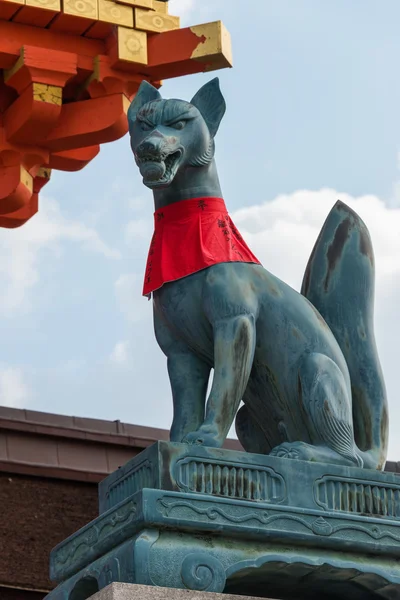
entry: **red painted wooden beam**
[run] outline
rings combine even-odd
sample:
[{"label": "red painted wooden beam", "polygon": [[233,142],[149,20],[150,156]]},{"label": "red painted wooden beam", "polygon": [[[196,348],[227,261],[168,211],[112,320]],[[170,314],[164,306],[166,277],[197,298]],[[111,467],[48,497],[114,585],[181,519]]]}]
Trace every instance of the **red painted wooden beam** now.
[{"label": "red painted wooden beam", "polygon": [[100,151],[100,145],[94,145],[94,146],[50,154],[49,167],[57,170],[73,172],[83,169],[87,164],[97,156]]},{"label": "red painted wooden beam", "polygon": [[58,124],[52,131],[45,141],[45,145],[51,152],[58,152],[102,144],[118,139],[126,133],[128,128],[126,112],[129,106],[129,100],[122,94],[114,94],[107,96],[63,105]]},{"label": "red painted wooden beam", "polygon": [[69,52],[79,55],[93,58],[98,55],[107,53],[104,41],[90,39],[79,36],[73,36],[58,32],[54,32],[44,29],[0,20],[0,69],[8,69],[12,67],[20,55],[20,49],[25,45],[35,46],[44,49]]}]

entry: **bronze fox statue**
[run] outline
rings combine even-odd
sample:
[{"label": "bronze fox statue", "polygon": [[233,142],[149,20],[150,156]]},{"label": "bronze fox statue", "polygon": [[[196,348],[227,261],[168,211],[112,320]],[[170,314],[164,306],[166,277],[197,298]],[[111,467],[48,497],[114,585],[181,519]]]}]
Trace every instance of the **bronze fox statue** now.
[{"label": "bronze fox statue", "polygon": [[[385,387],[375,344],[373,320],[374,288],[374,256],[367,228],[358,215],[339,201],[328,216],[309,260],[300,294],[270,273],[254,260],[231,257],[205,266],[183,276],[177,275],[153,290],[154,324],[157,341],[166,356],[173,397],[174,417],[170,435],[172,441],[216,447],[222,446],[235,419],[238,438],[246,451],[304,460],[383,470],[387,455],[388,421]],[[179,211],[181,223],[185,223],[185,210],[198,198],[200,207],[208,204],[203,199],[222,198],[214,157],[214,138],[226,109],[217,78],[200,88],[190,103],[182,100],[164,100],[155,88],[144,81],[129,109],[128,116],[132,150],[146,186],[153,190],[157,219]],[[179,252],[169,251],[175,266],[190,261],[181,245]],[[178,244],[180,230],[175,228],[168,244]],[[231,224],[228,235],[240,241],[240,235]],[[156,268],[150,248],[148,274]],[[211,368],[214,372],[211,390],[206,399]],[[211,222],[214,217],[208,214],[204,222]],[[214,233],[208,237],[216,243]]]}]

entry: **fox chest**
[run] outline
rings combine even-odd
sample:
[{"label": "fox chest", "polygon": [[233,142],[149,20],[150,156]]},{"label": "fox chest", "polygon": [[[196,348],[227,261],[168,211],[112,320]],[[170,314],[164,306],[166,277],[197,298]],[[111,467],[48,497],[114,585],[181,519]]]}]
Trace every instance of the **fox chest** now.
[{"label": "fox chest", "polygon": [[209,362],[213,362],[213,332],[212,327],[204,312],[203,301],[203,285],[204,271],[200,272],[171,283],[165,284],[161,289],[154,292],[154,304],[156,312],[160,317],[172,336],[184,342],[190,349]]}]

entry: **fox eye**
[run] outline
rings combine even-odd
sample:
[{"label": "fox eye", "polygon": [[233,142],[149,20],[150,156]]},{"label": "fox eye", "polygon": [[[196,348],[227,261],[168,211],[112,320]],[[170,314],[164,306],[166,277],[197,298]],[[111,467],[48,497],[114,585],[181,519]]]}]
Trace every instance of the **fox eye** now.
[{"label": "fox eye", "polygon": [[174,123],[170,124],[170,127],[175,128],[173,129],[182,130],[185,126],[187,121],[181,120]]}]

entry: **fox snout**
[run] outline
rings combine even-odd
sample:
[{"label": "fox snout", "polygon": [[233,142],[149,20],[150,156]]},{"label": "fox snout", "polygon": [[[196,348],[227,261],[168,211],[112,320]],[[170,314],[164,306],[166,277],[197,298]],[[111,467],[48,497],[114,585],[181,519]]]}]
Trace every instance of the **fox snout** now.
[{"label": "fox snout", "polygon": [[140,161],[150,160],[157,161],[162,161],[172,152],[176,150],[177,144],[176,138],[170,138],[154,132],[151,136],[147,137],[137,148],[135,152],[136,158]]},{"label": "fox snout", "polygon": [[158,131],[154,131],[140,143],[134,151],[135,160],[143,177],[144,183],[150,187],[163,186],[170,183],[176,173],[183,155],[183,148],[180,144],[178,138],[174,136],[165,136]]}]

